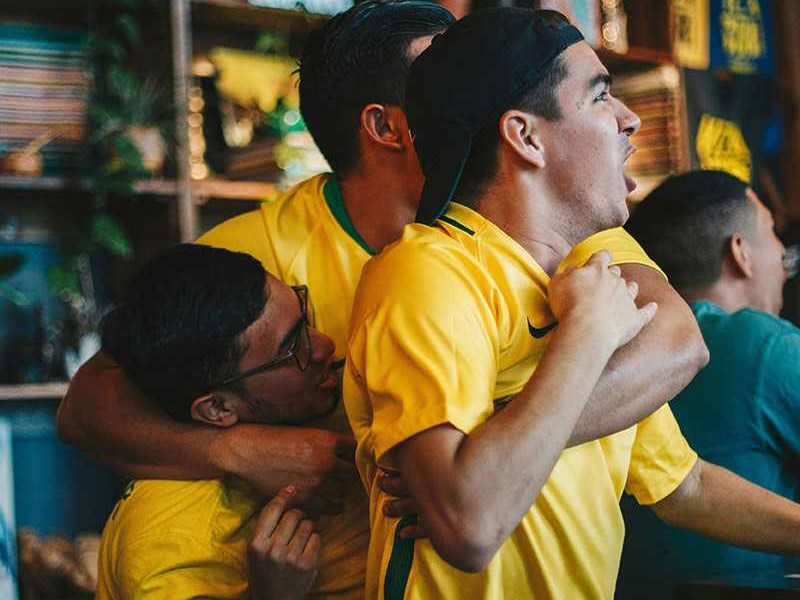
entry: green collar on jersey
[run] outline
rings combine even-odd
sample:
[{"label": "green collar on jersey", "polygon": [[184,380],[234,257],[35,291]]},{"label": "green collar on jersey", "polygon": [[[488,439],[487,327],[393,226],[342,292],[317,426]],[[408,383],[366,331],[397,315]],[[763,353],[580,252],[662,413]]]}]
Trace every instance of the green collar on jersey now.
[{"label": "green collar on jersey", "polygon": [[475,236],[475,231],[453,218],[446,215],[441,215],[438,220],[442,221],[449,224],[466,233],[471,236]]},{"label": "green collar on jersey", "polygon": [[324,185],[323,194],[326,202],[337,222],[350,237],[371,256],[377,254],[362,237],[355,228],[347,212],[340,184],[334,175],[330,175]]}]

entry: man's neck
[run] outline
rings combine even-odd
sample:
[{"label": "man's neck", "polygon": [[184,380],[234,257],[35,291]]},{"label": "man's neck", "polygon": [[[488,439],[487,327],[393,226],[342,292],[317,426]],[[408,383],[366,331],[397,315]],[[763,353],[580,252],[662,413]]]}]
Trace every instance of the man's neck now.
[{"label": "man's neck", "polygon": [[734,313],[749,306],[747,300],[737,286],[728,284],[720,280],[710,286],[689,290],[681,290],[681,295],[688,304],[697,301],[708,301],[718,306],[728,313]]},{"label": "man's neck", "polygon": [[341,179],[342,192],[346,209],[351,222],[356,230],[363,239],[374,251],[379,252],[386,246],[400,237],[404,226],[414,220],[418,198],[414,198],[399,178],[389,176],[383,177],[379,174],[368,176],[362,173],[357,173]]},{"label": "man's neck", "polygon": [[569,253],[575,243],[566,232],[570,231],[569,224],[561,222],[563,218],[556,214],[555,205],[522,193],[513,193],[511,187],[495,186],[483,195],[478,204],[478,211],[520,244],[549,275],[553,275],[560,264]]}]

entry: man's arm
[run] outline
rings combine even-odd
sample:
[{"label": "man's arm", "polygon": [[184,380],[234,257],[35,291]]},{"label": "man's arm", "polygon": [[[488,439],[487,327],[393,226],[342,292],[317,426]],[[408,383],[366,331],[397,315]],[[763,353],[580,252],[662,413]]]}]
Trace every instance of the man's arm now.
[{"label": "man's arm", "polygon": [[[436,426],[411,437],[395,449],[399,466],[424,521],[426,531],[436,551],[449,563],[463,570],[477,572],[485,567],[531,505],[549,476],[608,360],[615,349],[630,340],[656,313],[653,305],[637,312],[623,281],[608,273],[608,254],[604,261],[597,255],[580,272],[579,277],[593,276],[573,288],[561,286],[568,281],[581,283],[580,279],[553,278],[550,288],[551,307],[560,322],[532,378],[508,406],[467,434],[448,424]],[[620,287],[616,287],[616,301],[610,290],[614,285],[623,286],[627,303],[621,302]],[[622,328],[628,327],[628,335],[618,336],[615,321]]]},{"label": "man's arm", "polygon": [[[295,485],[304,499],[314,490],[325,498],[339,498],[346,487],[355,484],[356,478],[352,462],[354,445],[349,437],[323,430],[246,424],[224,429],[174,421],[147,400],[128,382],[120,368],[108,357],[100,352],[83,366],[72,380],[69,390],[58,411],[58,427],[61,440],[74,445],[125,474],[132,477],[186,479],[213,478],[231,474],[241,476],[270,498],[286,485]],[[335,508],[330,501],[318,497],[312,507],[328,513]]]},{"label": "man's arm", "polygon": [[762,551],[800,555],[800,505],[756,485],[719,466],[698,459],[693,469],[677,489],[662,500],[650,506],[658,517],[669,524],[681,527],[718,541]]},{"label": "man's arm", "polygon": [[709,361],[708,352],[695,319],[690,309],[659,272],[647,266],[636,264],[621,264],[620,268],[624,279],[638,283],[639,289],[637,303],[640,307],[654,300],[660,308],[652,322],[632,341],[615,352],[599,381],[567,444],[573,446],[623,430],[640,421],[677,395]]}]

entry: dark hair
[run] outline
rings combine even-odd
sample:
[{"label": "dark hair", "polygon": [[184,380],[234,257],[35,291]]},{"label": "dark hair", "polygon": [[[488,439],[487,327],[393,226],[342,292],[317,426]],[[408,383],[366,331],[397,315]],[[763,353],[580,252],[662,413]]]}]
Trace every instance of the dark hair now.
[{"label": "dark hair", "polygon": [[200,245],[184,244],[170,249],[146,264],[130,283],[120,303],[102,320],[101,331],[103,350],[115,359],[135,385],[176,419],[189,420],[192,400],[205,392],[213,382],[233,375],[246,348],[240,334],[263,313],[267,298],[265,288],[267,275],[261,264],[249,255]]},{"label": "dark hair", "polygon": [[723,171],[693,171],[669,178],[655,189],[637,206],[625,227],[642,246],[649,255],[665,272],[674,287],[680,291],[694,290],[714,283],[719,279],[727,243],[734,233],[750,234],[754,222],[755,206],[747,196],[748,184]]},{"label": "dark hair", "polygon": [[432,36],[445,30],[454,18],[442,6],[419,0],[368,0],[332,18],[319,30],[311,34],[305,45],[300,66],[300,108],[307,126],[317,145],[333,170],[340,176],[352,171],[358,165],[360,113],[369,102],[404,107],[406,78],[412,59],[408,51],[411,42],[421,37]]},{"label": "dark hair", "polygon": [[[475,199],[483,194],[486,185],[495,177],[497,169],[497,153],[500,141],[499,120],[495,119],[473,138],[470,152],[455,197],[457,201],[471,205]],[[547,68],[536,85],[525,93],[521,100],[505,110],[517,109],[529,112],[549,121],[558,121],[562,116],[557,95],[557,87],[568,76],[568,69],[562,55],[558,55]]]}]

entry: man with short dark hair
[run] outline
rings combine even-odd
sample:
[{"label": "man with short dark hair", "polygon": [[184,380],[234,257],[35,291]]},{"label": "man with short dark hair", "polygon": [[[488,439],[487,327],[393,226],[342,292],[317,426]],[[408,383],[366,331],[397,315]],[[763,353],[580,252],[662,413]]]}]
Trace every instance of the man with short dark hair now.
[{"label": "man with short dark hair", "polygon": [[[259,209],[227,221],[201,237],[199,243],[249,253],[279,279],[290,285],[308,285],[310,314],[314,326],[334,340],[337,364],[343,360],[352,299],[362,266],[373,253],[394,239],[404,224],[413,218],[422,182],[402,109],[405,77],[409,64],[434,34],[443,31],[453,20],[443,7],[428,2],[368,0],[329,20],[309,41],[301,59],[301,109],[314,137],[338,172],[308,179]],[[248,480],[269,498],[287,485],[295,485],[301,499],[316,489],[315,507],[340,514],[323,517],[318,524],[322,542],[319,572],[313,592],[328,597],[363,599],[364,563],[369,536],[366,499],[352,464],[352,438],[343,408],[300,429],[248,424],[220,430],[180,424],[166,418],[128,385],[118,367],[101,353],[78,373],[59,412],[59,430],[64,437],[134,477],[207,478],[236,475]]]},{"label": "man with short dark hair", "polygon": [[[372,535],[367,571],[368,598],[422,598],[609,599],[613,596],[624,532],[619,500],[624,490],[653,508],[661,518],[710,535],[771,550],[800,553],[800,507],[699,459],[684,439],[667,405],[652,404],[624,431],[609,427],[602,439],[576,439],[577,424],[593,412],[592,397],[613,398],[617,389],[606,386],[616,358],[636,356],[638,336],[618,349],[593,344],[612,316],[592,309],[592,289],[585,304],[568,311],[551,292],[561,276],[601,249],[611,249],[615,260],[654,266],[631,237],[615,228],[628,218],[625,199],[634,184],[623,171],[639,121],[609,90],[610,75],[580,33],[558,13],[508,8],[473,12],[436,38],[412,65],[406,97],[410,125],[426,181],[417,217],[423,224],[407,226],[401,239],[365,266],[354,303],[344,385],[346,407],[358,442],[357,465],[370,491]],[[410,545],[399,532],[403,525],[384,516],[385,495],[376,476],[383,469],[402,474],[429,536]],[[482,180],[468,173],[476,139],[486,127],[497,131],[493,167]],[[673,383],[676,358],[666,355],[647,365],[652,390]],[[538,115],[537,86],[551,81],[560,61],[565,73],[551,90],[558,111]],[[601,378],[586,358],[587,352],[602,360],[614,354]],[[553,360],[569,362],[572,376],[552,379]],[[478,193],[452,202],[464,175]],[[694,369],[708,357],[700,353],[690,357]],[[594,429],[602,428],[603,415],[598,414]]]},{"label": "man with short dark hair", "polygon": [[[800,416],[800,330],[778,317],[786,274],[783,263],[784,247],[773,231],[773,220],[767,209],[748,185],[728,173],[717,171],[694,171],[669,178],[640,203],[626,227],[662,267],[680,294],[689,302],[710,352],[710,363],[670,404],[688,442],[704,457],[777,494],[796,500],[800,483],[800,474],[796,468],[800,454],[800,435],[796,425]],[[630,503],[623,504],[628,529],[621,576],[621,597],[640,598],[643,590],[655,590],[647,596],[669,598],[667,583],[728,576],[781,575],[797,569],[795,560],[716,543],[657,522]]]},{"label": "man with short dark hair", "polygon": [[[101,326],[103,350],[115,359],[133,383],[174,419],[224,428],[243,422],[299,425],[327,415],[338,405],[338,378],[333,366],[334,342],[308,326],[306,288],[290,288],[265,272],[259,261],[247,255],[198,245],[183,245],[170,249],[152,261],[135,277],[119,304],[105,318]],[[131,483],[106,524],[100,547],[97,596],[100,600],[217,598],[296,599],[305,597],[315,578],[320,542],[313,521],[297,510],[286,510],[294,492],[285,489],[262,510],[259,495],[241,481],[231,478],[188,481],[142,479]],[[246,550],[250,536],[251,583],[248,589]]]}]

